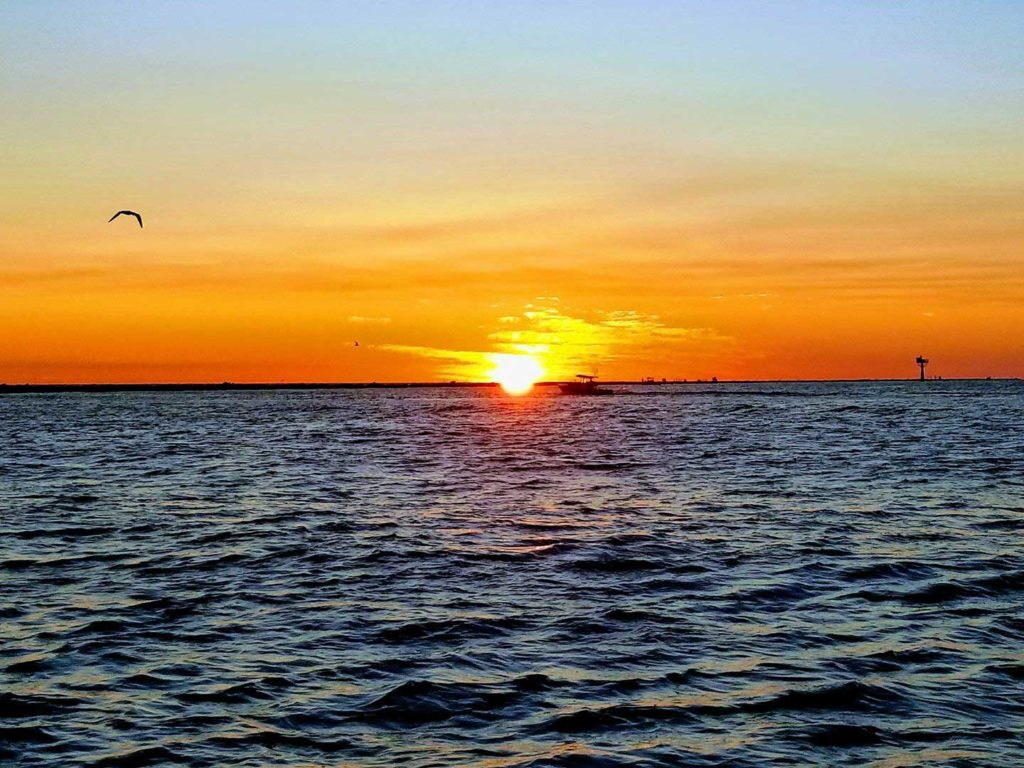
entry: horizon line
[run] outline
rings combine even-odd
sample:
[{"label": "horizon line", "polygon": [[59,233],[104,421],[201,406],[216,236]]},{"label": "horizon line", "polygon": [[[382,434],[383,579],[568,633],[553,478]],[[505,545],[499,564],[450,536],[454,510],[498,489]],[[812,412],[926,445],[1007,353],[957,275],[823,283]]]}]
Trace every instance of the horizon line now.
[{"label": "horizon line", "polygon": [[[0,383],[0,394],[80,392],[185,391],[211,391],[349,389],[461,388],[501,388],[500,382],[451,381],[343,382],[230,382],[190,382],[36,383]],[[891,378],[858,378],[756,379],[674,379],[649,381],[626,379],[601,381],[607,385],[636,385],[640,386],[691,385],[699,384],[712,386],[728,384],[868,383],[921,382],[917,377]],[[1021,377],[1007,376],[931,378],[923,382],[1010,381],[1022,381]],[[566,382],[557,380],[535,382],[534,387],[553,387]]]}]

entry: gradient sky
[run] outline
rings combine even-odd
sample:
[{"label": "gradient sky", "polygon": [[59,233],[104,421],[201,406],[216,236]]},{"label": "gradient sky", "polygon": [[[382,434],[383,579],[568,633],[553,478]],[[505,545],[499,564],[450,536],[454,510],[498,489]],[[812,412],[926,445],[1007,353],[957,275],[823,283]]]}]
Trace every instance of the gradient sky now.
[{"label": "gradient sky", "polygon": [[[0,15],[0,382],[485,380],[498,354],[534,353],[552,377],[597,370],[602,378],[822,378],[914,376],[916,354],[929,355],[935,376],[1024,376],[1024,6],[1013,2],[380,2],[334,3],[3,3]],[[125,206],[143,212],[147,228],[107,217]]]}]

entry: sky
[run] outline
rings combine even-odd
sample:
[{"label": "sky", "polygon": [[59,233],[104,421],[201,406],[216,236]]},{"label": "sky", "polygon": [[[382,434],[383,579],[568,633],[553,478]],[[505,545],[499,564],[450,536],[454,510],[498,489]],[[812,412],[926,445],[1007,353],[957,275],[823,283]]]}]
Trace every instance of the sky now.
[{"label": "sky", "polygon": [[[769,379],[914,377],[917,354],[929,356],[936,376],[1024,376],[1024,6],[1013,2],[674,2],[662,1],[257,3],[37,2],[0,5],[0,382],[386,381],[489,380],[509,361],[528,357],[546,379],[596,372],[601,378]],[[106,220],[122,207],[142,212],[145,228],[126,218]]]}]

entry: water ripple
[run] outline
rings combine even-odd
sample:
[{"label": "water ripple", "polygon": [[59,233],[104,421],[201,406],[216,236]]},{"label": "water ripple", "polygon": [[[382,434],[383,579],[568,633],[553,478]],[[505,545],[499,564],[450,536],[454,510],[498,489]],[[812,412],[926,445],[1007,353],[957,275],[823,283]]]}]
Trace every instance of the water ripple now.
[{"label": "water ripple", "polygon": [[1017,766],[1024,751],[1023,656],[1024,384],[1011,382],[639,386],[616,398],[572,399],[542,391],[517,400],[486,390],[78,393],[0,396],[0,763],[15,766],[477,766],[481,768],[560,766]]}]

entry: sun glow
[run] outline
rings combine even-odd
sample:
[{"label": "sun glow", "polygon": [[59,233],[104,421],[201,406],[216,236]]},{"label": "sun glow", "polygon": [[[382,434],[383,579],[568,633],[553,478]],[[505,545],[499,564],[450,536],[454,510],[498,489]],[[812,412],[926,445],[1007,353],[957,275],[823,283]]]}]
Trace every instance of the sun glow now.
[{"label": "sun glow", "polygon": [[506,393],[513,395],[522,395],[530,391],[535,383],[543,377],[544,369],[539,359],[533,356],[509,354],[495,354],[493,358],[492,378],[499,383]]}]

